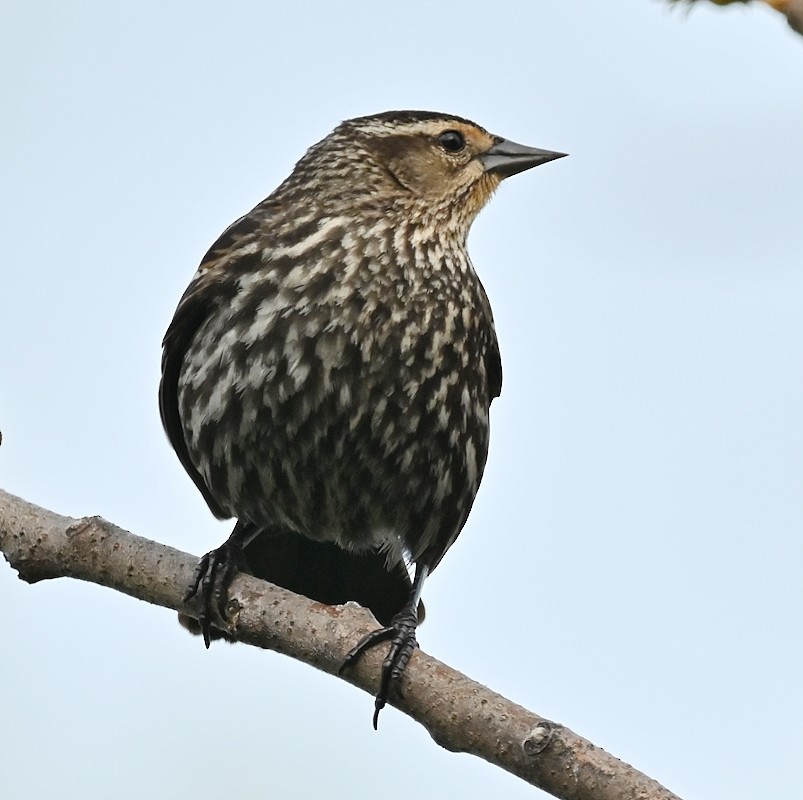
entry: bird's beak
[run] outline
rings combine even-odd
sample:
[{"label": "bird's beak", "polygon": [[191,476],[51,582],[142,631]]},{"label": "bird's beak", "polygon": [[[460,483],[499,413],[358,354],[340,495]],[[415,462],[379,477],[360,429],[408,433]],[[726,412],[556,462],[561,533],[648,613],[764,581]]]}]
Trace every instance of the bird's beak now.
[{"label": "bird's beak", "polygon": [[550,161],[564,157],[566,153],[552,151],[525,146],[505,139],[499,139],[490,149],[480,157],[486,172],[495,173],[506,178]]}]

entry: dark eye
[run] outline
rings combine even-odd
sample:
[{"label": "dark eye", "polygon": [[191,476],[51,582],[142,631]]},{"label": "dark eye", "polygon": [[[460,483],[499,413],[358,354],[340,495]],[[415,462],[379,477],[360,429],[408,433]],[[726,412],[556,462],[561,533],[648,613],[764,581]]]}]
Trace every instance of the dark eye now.
[{"label": "dark eye", "polygon": [[459,132],[455,130],[446,130],[438,136],[438,141],[441,147],[448,152],[452,153],[456,153],[462,150],[465,146],[465,140],[463,135]]}]

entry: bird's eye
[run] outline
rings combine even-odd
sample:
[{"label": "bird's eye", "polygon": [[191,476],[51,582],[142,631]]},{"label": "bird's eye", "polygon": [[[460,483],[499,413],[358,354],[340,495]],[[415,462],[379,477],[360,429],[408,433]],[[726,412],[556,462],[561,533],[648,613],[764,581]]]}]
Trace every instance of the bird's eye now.
[{"label": "bird's eye", "polygon": [[460,152],[464,148],[466,143],[463,135],[459,132],[455,130],[446,130],[438,136],[438,141],[441,147],[446,151],[452,153]]}]

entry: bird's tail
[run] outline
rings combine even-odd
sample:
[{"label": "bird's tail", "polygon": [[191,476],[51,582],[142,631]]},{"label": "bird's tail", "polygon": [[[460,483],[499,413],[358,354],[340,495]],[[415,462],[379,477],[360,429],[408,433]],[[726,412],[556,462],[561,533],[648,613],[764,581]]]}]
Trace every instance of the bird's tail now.
[{"label": "bird's tail", "polygon": [[[402,609],[411,594],[412,582],[404,564],[388,565],[385,553],[377,551],[358,553],[347,551],[332,543],[311,540],[296,533],[277,528],[271,528],[257,532],[245,546],[244,552],[249,572],[256,577],[328,605],[340,605],[352,600],[370,610],[381,625],[388,626],[392,617]],[[200,626],[194,618],[180,613],[179,622],[192,633],[200,634]],[[235,640],[223,631],[212,628],[212,639]],[[424,606],[419,604],[419,622],[424,620]]]}]

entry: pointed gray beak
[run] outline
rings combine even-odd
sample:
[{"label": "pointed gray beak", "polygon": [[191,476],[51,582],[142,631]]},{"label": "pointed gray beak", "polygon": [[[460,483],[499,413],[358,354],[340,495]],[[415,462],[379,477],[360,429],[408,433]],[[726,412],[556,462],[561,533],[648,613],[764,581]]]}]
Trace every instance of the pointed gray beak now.
[{"label": "pointed gray beak", "polygon": [[480,157],[486,171],[496,173],[506,178],[531,168],[568,155],[563,153],[525,146],[505,139],[499,139],[485,154]]}]

